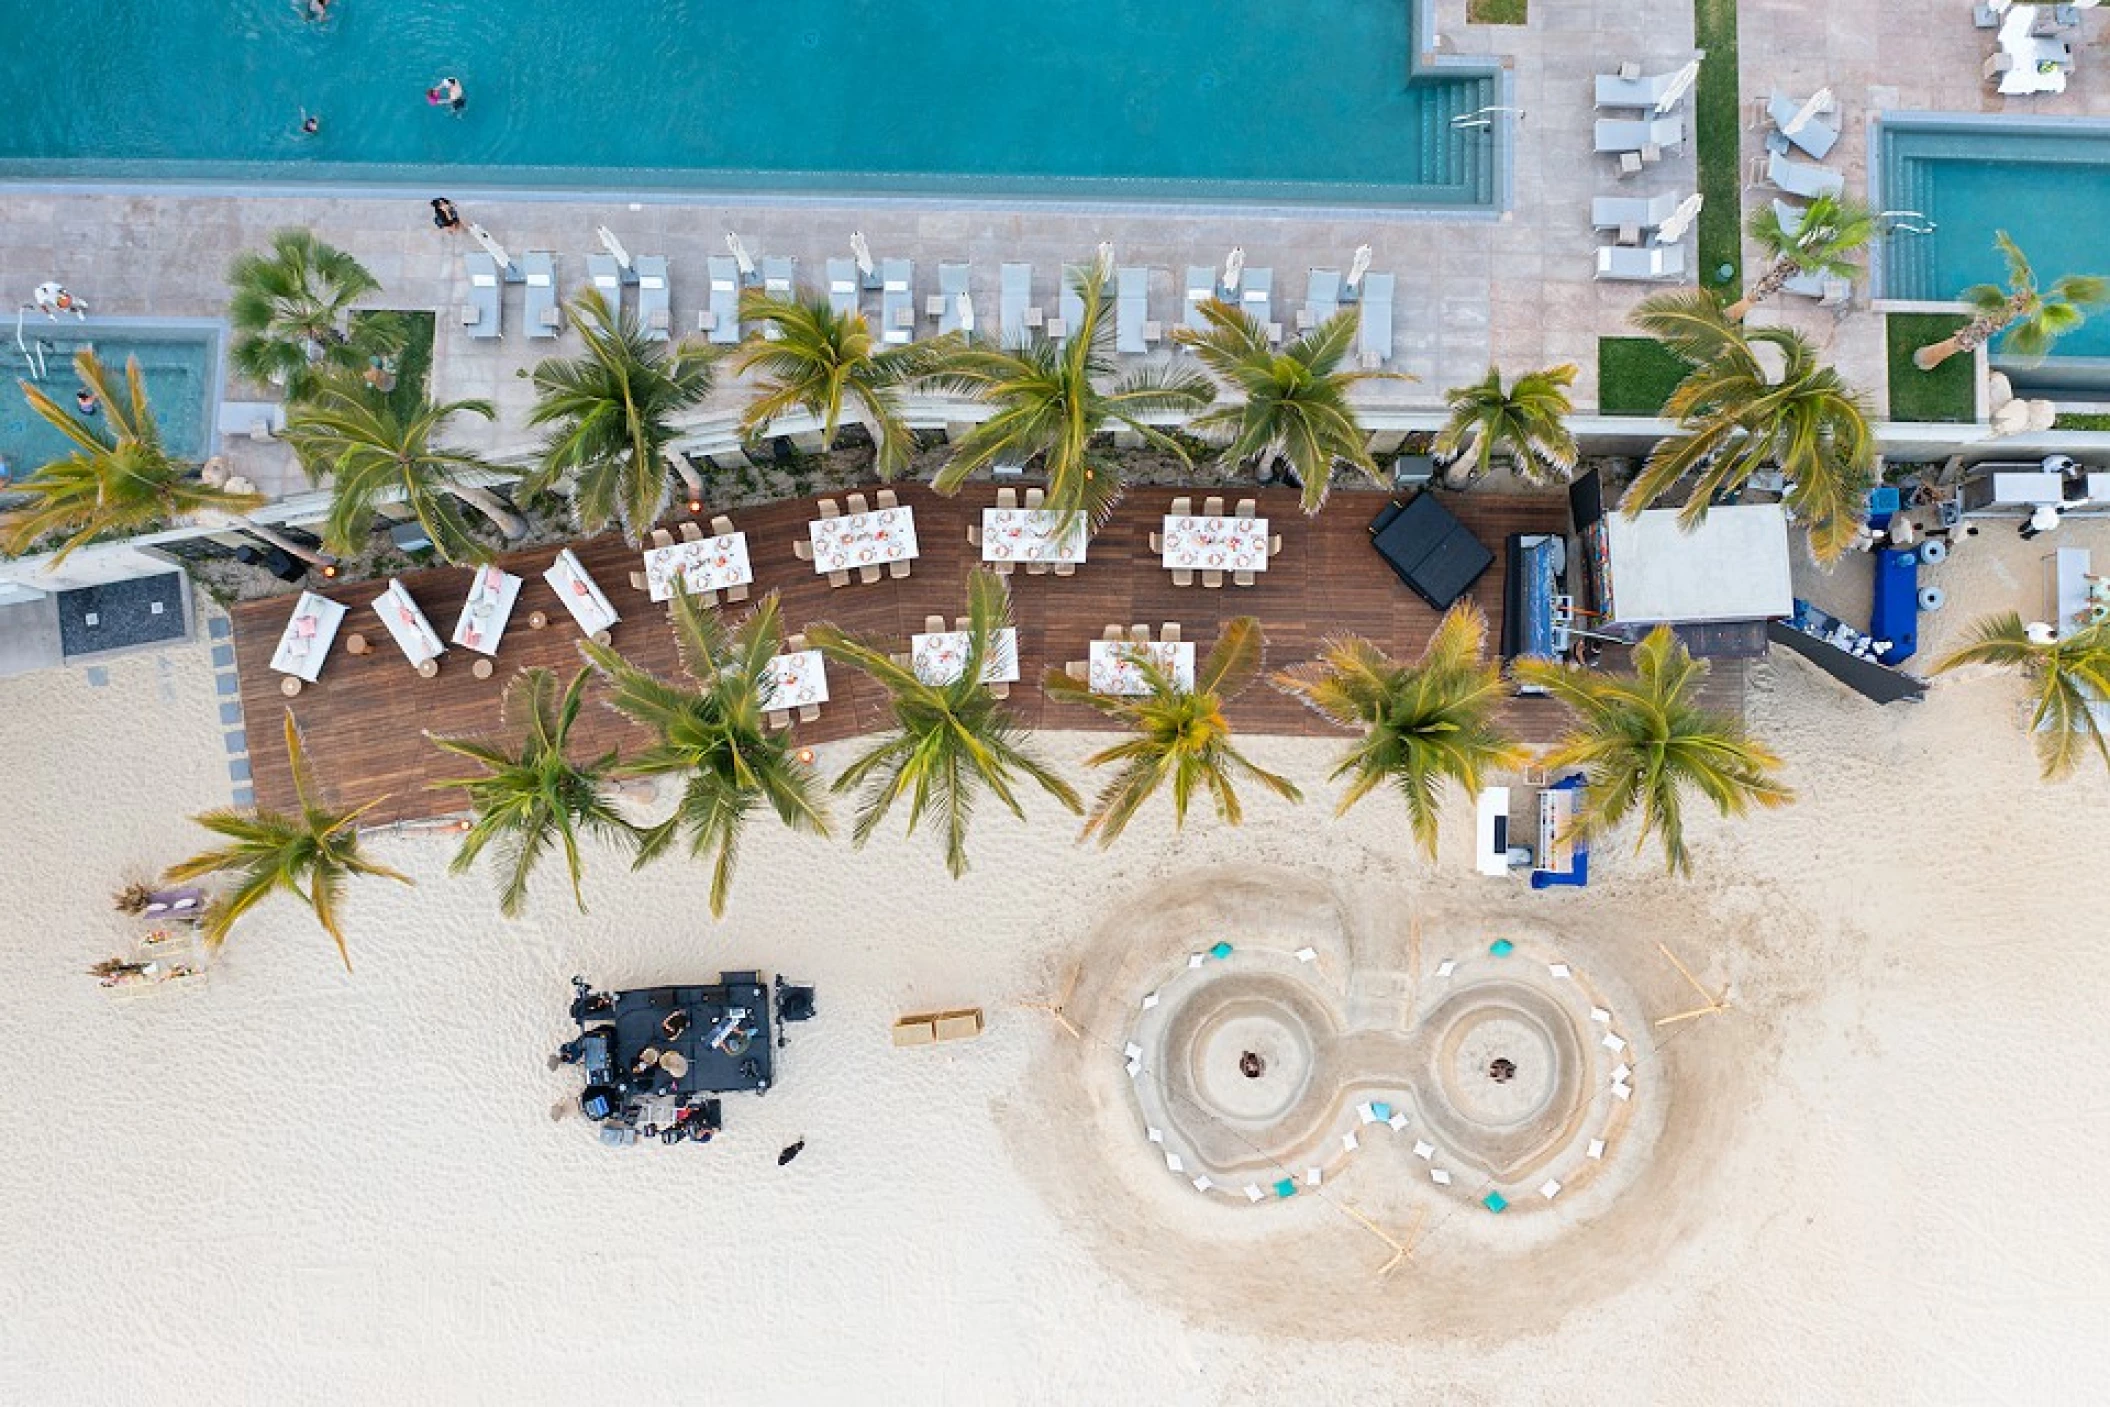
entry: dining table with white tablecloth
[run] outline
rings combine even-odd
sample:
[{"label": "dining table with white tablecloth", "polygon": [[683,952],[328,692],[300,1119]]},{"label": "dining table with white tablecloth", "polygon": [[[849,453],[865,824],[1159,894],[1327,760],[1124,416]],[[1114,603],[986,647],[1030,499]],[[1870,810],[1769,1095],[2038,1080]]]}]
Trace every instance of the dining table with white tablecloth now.
[{"label": "dining table with white tablecloth", "polygon": [[271,669],[311,683],[315,683],[346,612],[346,607],[337,602],[305,590],[298,599],[271,660]]},{"label": "dining table with white tablecloth", "polygon": [[765,671],[760,702],[765,711],[776,712],[825,703],[830,698],[824,656],[816,649],[776,654],[769,660]]},{"label": "dining table with white tablecloth", "polygon": [[685,581],[690,592],[714,591],[752,583],[754,579],[745,532],[736,532],[649,549],[644,553],[644,570],[651,599],[656,602],[672,599],[677,579]]},{"label": "dining table with white tablecloth", "polygon": [[[912,635],[911,641],[912,666],[919,679],[928,684],[942,686],[958,680],[965,669],[971,634],[963,630]],[[1015,628],[1005,627],[994,633],[990,649],[983,662],[982,683],[1007,683],[1020,681],[1020,675]]]},{"label": "dining table with white tablecloth", "polygon": [[570,548],[560,551],[551,567],[544,572],[544,578],[584,633],[590,636],[612,628],[620,619],[604,594]]},{"label": "dining table with white tablecloth", "polygon": [[919,555],[913,511],[908,505],[810,521],[809,538],[813,550],[815,571],[822,575],[912,559]]},{"label": "dining table with white tablecloth", "polygon": [[1270,537],[1268,520],[1263,518],[1180,516],[1164,515],[1161,531],[1163,565],[1169,569],[1233,571],[1264,571],[1268,569]]},{"label": "dining table with white tablecloth", "polygon": [[422,665],[444,653],[445,646],[418,604],[400,580],[391,580],[386,590],[371,602],[372,608],[412,666]]},{"label": "dining table with white tablecloth", "polygon": [[992,562],[1051,563],[1077,564],[1086,561],[1089,534],[1087,516],[1080,512],[1061,512],[1048,510],[994,507],[983,509],[981,531],[981,560]]},{"label": "dining table with white tablecloth", "polygon": [[1195,645],[1189,641],[1144,643],[1099,640],[1091,642],[1088,661],[1088,683],[1092,692],[1111,695],[1142,696],[1152,692],[1151,685],[1138,661],[1146,657],[1169,674],[1180,688],[1193,688],[1195,673]]},{"label": "dining table with white tablecloth", "polygon": [[523,583],[522,579],[491,564],[476,569],[469,593],[451,637],[452,643],[488,656],[495,655],[508,624]]},{"label": "dining table with white tablecloth", "polygon": [[2008,57],[2010,66],[2001,76],[1997,91],[2004,95],[2025,95],[2037,93],[2064,93],[2067,71],[2072,64],[2071,48],[2063,38],[2037,33],[2040,12],[2054,7],[2016,4],[2010,7],[2002,20],[1998,36],[1999,48]]}]

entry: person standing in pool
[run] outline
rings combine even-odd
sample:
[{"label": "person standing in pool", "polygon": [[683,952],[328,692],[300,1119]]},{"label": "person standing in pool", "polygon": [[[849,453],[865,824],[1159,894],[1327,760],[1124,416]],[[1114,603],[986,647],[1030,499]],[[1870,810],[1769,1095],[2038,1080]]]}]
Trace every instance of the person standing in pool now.
[{"label": "person standing in pool", "polygon": [[85,417],[93,417],[99,413],[99,402],[93,392],[84,386],[78,389],[76,395],[76,403],[79,414]]},{"label": "person standing in pool", "polygon": [[303,136],[313,136],[319,134],[319,116],[308,112],[302,108],[300,130]]},{"label": "person standing in pool", "polygon": [[435,106],[446,105],[457,116],[462,115],[466,105],[465,90],[459,79],[448,75],[426,93],[428,104]]}]

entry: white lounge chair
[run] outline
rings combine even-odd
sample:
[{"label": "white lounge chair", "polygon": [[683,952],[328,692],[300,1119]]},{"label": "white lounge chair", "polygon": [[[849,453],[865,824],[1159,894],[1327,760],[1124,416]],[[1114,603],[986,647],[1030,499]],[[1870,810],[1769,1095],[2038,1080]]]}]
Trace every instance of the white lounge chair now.
[{"label": "white lounge chair", "polygon": [[942,308],[940,316],[939,331],[941,335],[963,331],[962,310],[963,300],[969,296],[970,267],[967,263],[952,262],[939,265],[939,285]]},{"label": "white lounge chair", "polygon": [[830,307],[836,316],[846,318],[859,312],[859,292],[858,273],[854,260],[847,258],[832,258],[827,261],[827,272]]},{"label": "white lounge chair", "polygon": [[1815,116],[1807,120],[1802,127],[1791,133],[1785,129],[1804,105],[1775,90],[1769,99],[1766,114],[1775,127],[1779,139],[1796,147],[1815,160],[1824,160],[1838,141],[1840,133],[1836,127]]},{"label": "white lounge chair", "polygon": [[1149,348],[1144,336],[1144,324],[1147,319],[1147,301],[1148,269],[1130,266],[1117,270],[1118,289],[1117,304],[1117,352],[1130,355],[1145,355]]},{"label": "white lounge chair", "polygon": [[1643,231],[1654,229],[1670,218],[1681,201],[1674,191],[1649,197],[1597,197],[1592,201],[1592,225],[1597,230],[1614,230],[1630,226]]},{"label": "white lounge chair", "polygon": [[1063,341],[1076,333],[1084,315],[1084,306],[1080,288],[1090,275],[1090,266],[1064,265],[1058,299],[1060,328],[1055,340]]},{"label": "white lounge chair", "polygon": [[1004,263],[1000,271],[999,332],[1003,345],[1007,347],[1021,347],[1030,340],[1031,332],[1027,315],[1031,297],[1032,265],[1024,263]]},{"label": "white lounge chair", "polygon": [[712,344],[731,345],[741,342],[741,321],[739,311],[740,279],[736,260],[730,254],[707,257],[709,292],[708,306],[702,320],[708,332],[708,339]]},{"label": "white lounge chair", "polygon": [[1272,338],[1278,335],[1272,316],[1272,268],[1247,268],[1243,273],[1240,291],[1240,306],[1261,325],[1263,332]]},{"label": "white lounge chair", "polygon": [[1682,70],[1631,79],[1613,75],[1597,75],[1595,79],[1595,106],[1601,109],[1654,109]]},{"label": "white lounge chair", "polygon": [[1317,327],[1339,311],[1342,280],[1338,270],[1313,268],[1309,271],[1307,300],[1302,322],[1305,327]]},{"label": "white lounge chair", "polygon": [[1595,151],[1601,154],[1618,154],[1643,151],[1647,147],[1667,148],[1681,145],[1684,139],[1683,116],[1672,115],[1647,120],[1613,119],[1598,119],[1594,124]]},{"label": "white lounge chair", "polygon": [[558,303],[555,256],[547,252],[527,252],[522,259],[525,289],[524,298],[524,316],[527,336],[532,339],[557,338],[561,325],[561,314]]},{"label": "white lounge chair", "polygon": [[648,340],[665,341],[669,339],[671,322],[667,258],[663,255],[637,256],[635,263],[638,285],[637,317],[641,331]]},{"label": "white lounge chair", "polygon": [[1359,357],[1363,368],[1373,370],[1384,365],[1393,354],[1393,309],[1395,277],[1391,272],[1370,272],[1363,278],[1358,337]]},{"label": "white lounge chair", "polygon": [[773,297],[792,298],[796,293],[795,259],[784,256],[767,256],[761,262],[762,285],[765,293]]},{"label": "white lounge chair", "polygon": [[495,260],[488,254],[479,252],[466,255],[465,262],[469,276],[468,300],[463,310],[463,323],[473,340],[497,339],[501,332],[501,310],[499,270]]},{"label": "white lounge chair", "polygon": [[1198,332],[1206,332],[1208,325],[1200,313],[1200,305],[1216,297],[1215,270],[1213,266],[1191,266],[1186,270],[1184,304],[1184,324],[1188,329]]},{"label": "white lounge chair", "polygon": [[1629,281],[1662,281],[1680,278],[1686,273],[1683,245],[1658,245],[1642,248],[1617,246],[1600,246],[1597,251],[1596,278],[1602,280]]},{"label": "white lounge chair", "polygon": [[1845,180],[1844,173],[1793,160],[1779,153],[1769,154],[1765,169],[1765,181],[1781,191],[1808,199],[1823,195],[1838,195],[1844,190]]},{"label": "white lounge chair", "polygon": [[611,255],[603,253],[587,255],[589,281],[607,302],[612,311],[619,311],[621,306],[622,268]]},{"label": "white lounge chair", "polygon": [[913,296],[914,264],[912,260],[893,258],[882,261],[882,341],[891,344],[906,344],[914,339],[914,311]]}]

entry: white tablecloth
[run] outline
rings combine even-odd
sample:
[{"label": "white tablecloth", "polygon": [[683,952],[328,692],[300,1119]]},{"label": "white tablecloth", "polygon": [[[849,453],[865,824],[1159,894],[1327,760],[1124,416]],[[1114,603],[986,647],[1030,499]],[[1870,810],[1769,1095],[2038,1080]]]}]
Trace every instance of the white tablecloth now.
[{"label": "white tablecloth", "polygon": [[913,558],[919,555],[912,508],[904,506],[810,522],[808,529],[818,575]]},{"label": "white tablecloth", "polygon": [[1081,513],[1063,513],[1040,510],[991,508],[983,510],[981,556],[984,561],[1048,562],[1080,563],[1085,562],[1088,538],[1086,516]]},{"label": "white tablecloth", "polygon": [[523,583],[522,579],[493,566],[488,565],[477,569],[467,600],[451,637],[452,643],[486,655],[495,655],[506,628]]},{"label": "white tablecloth", "polygon": [[644,555],[644,572],[649,582],[651,600],[664,601],[672,597],[676,577],[686,578],[689,591],[717,591],[733,585],[748,585],[754,580],[745,533],[737,532],[728,535],[706,538],[698,542],[678,542],[670,547],[649,549]]},{"label": "white tablecloth", "polygon": [[304,590],[298,600],[272,659],[271,669],[315,683],[346,612],[344,605]]},{"label": "white tablecloth", "polygon": [[1138,653],[1147,651],[1161,669],[1168,669],[1181,687],[1192,689],[1194,680],[1195,648],[1192,642],[1136,644],[1100,640],[1091,643],[1089,653],[1089,687],[1096,693],[1140,696],[1151,692],[1149,684],[1136,663]]},{"label": "white tablecloth", "polygon": [[1162,564],[1169,569],[1240,571],[1264,571],[1268,568],[1269,520],[1232,517],[1180,517],[1165,515],[1162,526]]},{"label": "white tablecloth", "polygon": [[2002,76],[1997,90],[2004,95],[2024,95],[2041,92],[2062,93],[2066,86],[2066,72],[2063,62],[2071,53],[2063,39],[2034,37],[2031,32],[2041,6],[2013,5],[2004,18],[1999,33],[2000,49],[2012,59],[2012,68]]},{"label": "white tablecloth", "polygon": [[392,580],[387,589],[371,603],[377,616],[412,665],[419,665],[444,653],[444,645],[418,605],[400,581]]},{"label": "white tablecloth", "polygon": [[620,619],[598,586],[578,561],[570,548],[561,551],[543,576],[584,633],[590,635],[611,628]]},{"label": "white tablecloth", "polygon": [[801,652],[778,654],[769,662],[761,703],[766,711],[785,710],[828,702],[829,694],[824,657],[818,649]]},{"label": "white tablecloth", "polygon": [[[968,632],[955,631],[912,635],[912,665],[918,677],[928,684],[943,685],[957,680],[965,666],[969,643]],[[984,661],[982,680],[986,683],[1019,681],[1020,677],[1015,629],[1006,627],[997,633],[991,651]]]}]

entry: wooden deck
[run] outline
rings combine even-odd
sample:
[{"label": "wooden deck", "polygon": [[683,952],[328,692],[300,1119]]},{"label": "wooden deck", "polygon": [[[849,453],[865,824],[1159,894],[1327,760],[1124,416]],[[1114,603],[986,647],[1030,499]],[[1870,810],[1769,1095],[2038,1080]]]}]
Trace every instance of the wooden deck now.
[{"label": "wooden deck", "polygon": [[[1130,492],[1074,577],[1015,575],[1010,578],[1024,682],[1014,687],[1010,706],[1029,727],[1086,727],[1099,720],[1089,709],[1051,705],[1034,684],[1048,667],[1081,658],[1106,624],[1177,622],[1204,651],[1224,618],[1252,613],[1264,624],[1270,668],[1305,660],[1331,634],[1359,633],[1399,658],[1418,654],[1438,619],[1372,551],[1365,527],[1385,500],[1374,492],[1336,492],[1318,519],[1305,518],[1290,491],[1260,491],[1260,512],[1284,540],[1282,552],[1251,588],[1177,588],[1148,547],[1148,535],[1173,497],[1198,491],[1148,488]],[[333,798],[348,805],[386,794],[375,821],[444,815],[460,807],[460,794],[427,791],[426,784],[459,765],[432,747],[423,734],[466,735],[496,731],[503,687],[518,668],[541,665],[569,674],[581,666],[576,627],[541,577],[555,551],[545,546],[500,559],[526,580],[490,680],[473,677],[471,652],[453,647],[433,680],[417,676],[368,608],[382,583],[362,582],[322,592],[352,607],[319,679],[292,701],[319,778]],[[978,557],[964,530],[995,497],[982,483],[949,500],[905,483],[896,490],[915,509],[920,550],[912,578],[833,589],[791,550],[816,513],[811,499],[784,501],[732,515],[747,536],[756,572],[755,597],[778,590],[787,632],[824,619],[857,634],[906,644],[928,614],[955,615],[963,608],[961,582]],[[286,701],[268,664],[293,603],[289,596],[239,604],[232,613],[256,796],[264,807],[289,807],[293,795],[279,727]],[[578,544],[575,550],[624,619],[613,631],[613,646],[635,661],[669,675],[678,669],[664,610],[628,585],[641,556],[613,535]],[[1447,503],[1497,556],[1472,593],[1498,636],[1507,534],[1565,528],[1565,498],[1455,495]],[[857,673],[830,667],[831,703],[799,736],[818,743],[876,730],[886,723],[881,690]],[[1330,734],[1338,730],[1262,680],[1229,706],[1234,725],[1251,733]],[[402,577],[443,639],[453,630],[472,574],[463,568],[435,568]],[[588,707],[575,734],[582,748],[634,747],[643,735],[604,707]],[[1530,741],[1548,741],[1566,720],[1554,706],[1520,699],[1511,706],[1511,726]],[[350,633],[365,633],[375,650],[358,658],[343,647]],[[537,609],[551,620],[541,632],[526,625]],[[1226,500],[1254,493],[1232,486]]]}]

